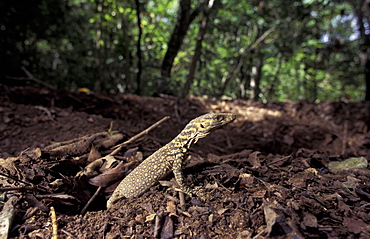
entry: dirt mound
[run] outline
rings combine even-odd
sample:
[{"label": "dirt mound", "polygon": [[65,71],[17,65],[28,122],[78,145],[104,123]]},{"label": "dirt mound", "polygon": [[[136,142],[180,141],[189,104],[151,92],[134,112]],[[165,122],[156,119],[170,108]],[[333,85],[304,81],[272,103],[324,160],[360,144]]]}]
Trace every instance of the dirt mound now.
[{"label": "dirt mound", "polygon": [[[370,120],[370,105],[366,103],[325,102],[316,104],[299,102],[275,103],[266,104],[240,100],[218,100],[196,97],[181,99],[169,96],[155,97],[142,97],[131,95],[105,95],[89,93],[58,91],[29,87],[1,86],[0,101],[0,181],[5,195],[13,200],[16,210],[10,238],[46,238],[52,235],[52,219],[49,215],[51,205],[56,209],[58,232],[61,238],[121,238],[125,237],[142,238],[157,236],[163,238],[190,238],[313,237],[327,238],[348,237],[366,238],[370,236],[369,217],[370,188],[368,168],[354,169],[334,173],[328,170],[328,162],[354,158],[368,157],[370,140],[368,127]],[[206,200],[181,195],[175,189],[172,174],[140,197],[121,200],[110,210],[105,210],[105,202],[113,189],[107,186],[106,178],[98,179],[99,187],[91,184],[88,176],[78,177],[79,172],[96,159],[111,154],[115,146],[125,142],[166,116],[171,117],[137,139],[125,144],[114,155],[113,165],[123,162],[123,174],[176,136],[190,120],[207,112],[231,112],[237,115],[237,119],[201,140],[192,147],[184,171],[188,184],[205,187],[208,196]],[[94,198],[83,216],[82,211],[92,197]],[[105,157],[102,164],[111,160]]]}]

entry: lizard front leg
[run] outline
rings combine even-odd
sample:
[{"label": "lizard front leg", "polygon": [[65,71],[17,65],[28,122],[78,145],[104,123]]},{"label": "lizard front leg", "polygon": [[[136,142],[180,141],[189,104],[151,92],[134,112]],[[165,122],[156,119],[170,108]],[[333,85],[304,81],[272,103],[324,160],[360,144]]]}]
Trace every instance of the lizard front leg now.
[{"label": "lizard front leg", "polygon": [[175,178],[180,187],[181,191],[191,196],[195,194],[196,195],[202,198],[204,197],[204,193],[197,187],[196,189],[191,188],[184,183],[184,176],[182,170],[181,171],[183,160],[185,159],[186,153],[185,153],[182,152],[177,155],[176,156],[173,165],[172,170],[175,176]]}]

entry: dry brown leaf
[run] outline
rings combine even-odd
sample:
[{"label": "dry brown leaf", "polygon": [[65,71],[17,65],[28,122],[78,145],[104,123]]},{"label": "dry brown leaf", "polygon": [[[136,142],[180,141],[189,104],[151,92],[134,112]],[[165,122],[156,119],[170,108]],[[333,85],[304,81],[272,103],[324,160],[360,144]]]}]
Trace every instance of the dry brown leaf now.
[{"label": "dry brown leaf", "polygon": [[151,214],[147,216],[146,215],[146,219],[145,222],[149,222],[154,220],[156,216],[156,214],[154,213],[152,214]]},{"label": "dry brown leaf", "polygon": [[261,165],[258,155],[262,153],[258,151],[254,151],[256,152],[251,153],[248,158],[248,162],[250,162],[254,168],[256,167],[260,167]]},{"label": "dry brown leaf", "polygon": [[251,187],[253,184],[254,180],[254,176],[250,174],[244,173],[239,175],[239,184],[241,188]]},{"label": "dry brown leaf", "polygon": [[[0,166],[9,172],[9,174],[14,175],[18,172],[17,171],[14,164],[15,161],[18,160],[18,157],[9,157],[6,159],[0,158]],[[1,183],[5,183],[7,182],[2,180],[1,179],[3,177],[0,177],[0,182],[3,186],[4,184]]]},{"label": "dry brown leaf", "polygon": [[167,212],[171,213],[176,214],[176,206],[174,202],[172,201],[167,201],[167,203],[166,212]]},{"label": "dry brown leaf", "polygon": [[117,166],[109,170],[108,170],[101,174],[93,178],[89,179],[89,183],[95,186],[104,187],[106,187],[116,182],[121,179],[123,179],[127,172],[128,171],[137,163],[137,161],[133,161],[128,163],[123,163],[121,160]]},{"label": "dry brown leaf", "polygon": [[227,211],[228,210],[230,209],[226,208],[222,208],[218,210],[217,209],[217,213],[220,215],[221,215]]},{"label": "dry brown leaf", "polygon": [[34,149],[25,151],[24,154],[28,156],[29,157],[34,160],[38,160],[41,156],[42,153],[40,148],[36,148]]},{"label": "dry brown leaf", "polygon": [[161,238],[164,239],[168,239],[173,238],[174,234],[174,224],[172,218],[168,216],[166,216],[164,221],[160,235]]},{"label": "dry brown leaf", "polygon": [[302,222],[305,227],[309,227],[316,228],[318,225],[317,219],[313,214],[306,212],[304,214],[303,220]]},{"label": "dry brown leaf", "polygon": [[92,146],[89,153],[87,161],[87,163],[90,163],[96,160],[97,159],[101,158],[101,155],[94,145],[92,145]]}]

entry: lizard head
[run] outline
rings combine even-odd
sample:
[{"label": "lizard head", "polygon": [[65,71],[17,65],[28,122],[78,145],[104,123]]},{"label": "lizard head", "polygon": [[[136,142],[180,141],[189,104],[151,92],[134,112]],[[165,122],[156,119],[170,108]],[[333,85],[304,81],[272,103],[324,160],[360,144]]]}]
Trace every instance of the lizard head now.
[{"label": "lizard head", "polygon": [[209,133],[218,128],[235,120],[236,116],[234,114],[230,113],[208,113],[206,114],[198,117],[189,122],[189,123],[186,128],[188,128],[189,131],[193,131],[193,137],[198,139],[207,136]]}]

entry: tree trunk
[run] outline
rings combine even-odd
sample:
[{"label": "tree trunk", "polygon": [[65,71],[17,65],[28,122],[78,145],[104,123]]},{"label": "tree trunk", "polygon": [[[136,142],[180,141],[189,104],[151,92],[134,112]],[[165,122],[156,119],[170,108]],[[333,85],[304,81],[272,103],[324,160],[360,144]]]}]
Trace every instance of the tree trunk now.
[{"label": "tree trunk", "polygon": [[103,12],[103,0],[99,0],[98,4],[97,5],[97,9],[99,17],[99,24],[98,29],[96,35],[96,47],[97,55],[96,59],[97,69],[97,79],[95,82],[94,87],[94,91],[98,92],[102,91],[103,85],[103,79],[102,58],[101,47],[100,42],[102,38],[103,26],[102,27],[103,16],[102,18]]},{"label": "tree trunk", "polygon": [[366,32],[364,25],[363,18],[365,17],[367,20],[367,22],[370,22],[370,0],[365,0],[360,3],[359,1],[350,1],[354,9],[355,14],[356,12],[357,18],[358,28],[360,32],[361,40],[359,46],[361,56],[360,57],[362,60],[362,65],[364,66],[365,76],[366,92],[365,97],[365,101],[370,101],[370,40],[369,36]]},{"label": "tree trunk", "polygon": [[157,93],[161,93],[166,90],[164,88],[169,84],[167,82],[171,75],[171,71],[173,64],[175,58],[182,44],[184,38],[191,23],[194,19],[199,13],[200,7],[193,11],[191,11],[191,0],[179,0],[179,6],[177,23],[176,24],[169,41],[168,42],[168,47],[164,59],[162,63],[161,72],[161,77],[160,81],[158,85]]},{"label": "tree trunk", "polygon": [[365,72],[366,88],[365,101],[370,101],[370,62],[369,57],[366,61],[365,68]]},{"label": "tree trunk", "polygon": [[[363,41],[363,45],[361,48],[363,51],[365,55],[364,59],[365,59],[364,65],[365,69],[365,76],[366,88],[365,101],[370,101],[370,39],[369,35],[365,33],[364,25],[361,18],[362,29],[361,33],[364,43]],[[363,7],[359,9],[364,11],[364,14],[367,20],[367,22],[370,22],[370,0],[365,0],[362,6]]]},{"label": "tree trunk", "polygon": [[251,98],[253,101],[257,101],[260,99],[260,95],[261,91],[260,84],[262,76],[262,70],[263,62],[261,54],[258,54],[258,59],[257,57],[256,62],[255,67],[254,65],[252,69],[251,82]]},{"label": "tree trunk", "polygon": [[275,68],[275,71],[273,75],[273,79],[269,86],[268,86],[266,98],[270,99],[274,98],[274,94],[276,90],[276,87],[278,84],[279,79],[278,76],[280,72],[282,64],[283,58],[284,57],[280,54],[278,55],[279,59]]},{"label": "tree trunk", "polygon": [[138,71],[136,75],[136,84],[137,82],[136,94],[139,95],[141,94],[141,89],[140,87],[141,83],[142,65],[142,59],[141,44],[142,30],[141,23],[141,19],[140,15],[141,13],[140,8],[140,4],[139,0],[135,0],[136,7],[137,23],[139,31],[137,43],[137,47]]},{"label": "tree trunk", "polygon": [[[123,67],[120,70],[123,72],[124,76],[123,82],[122,82],[124,86],[124,92],[128,92],[132,93],[133,91],[132,89],[134,84],[134,80],[132,76],[133,75],[131,71],[131,58],[132,60],[131,53],[131,40],[129,34],[129,24],[126,18],[123,13],[120,13],[121,18],[122,22],[122,34],[123,40],[122,45],[123,43],[126,47],[123,48],[123,50],[122,54],[124,57],[123,63]],[[118,9],[117,12],[119,12]]]},{"label": "tree trunk", "polygon": [[195,51],[192,60],[188,75],[187,76],[187,80],[182,91],[181,96],[183,98],[184,98],[189,94],[190,88],[193,82],[195,72],[197,63],[199,60],[201,55],[202,45],[203,40],[206,32],[207,25],[210,12],[214,5],[212,1],[212,5],[209,4],[209,0],[206,1],[208,8],[203,12],[203,16],[200,22],[200,24],[197,39]]},{"label": "tree trunk", "polygon": [[262,35],[258,34],[258,35],[254,43],[253,43],[246,49],[240,54],[237,60],[237,64],[233,65],[235,66],[223,76],[222,83],[218,93],[218,97],[221,97],[224,93],[229,83],[234,76],[240,69],[244,63],[245,59],[246,59],[248,54],[264,41],[269,35],[271,33],[276,30],[276,29],[278,25],[276,25],[264,32]]},{"label": "tree trunk", "polygon": [[240,75],[241,79],[239,81],[239,78],[235,79],[238,81],[240,90],[237,98],[246,99],[250,97],[250,90],[251,74],[250,69],[253,63],[253,59],[251,58],[249,58],[247,64],[243,64],[240,68]]}]

